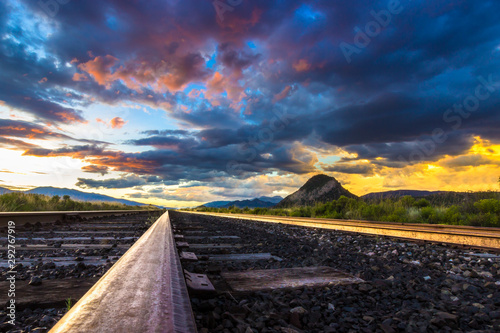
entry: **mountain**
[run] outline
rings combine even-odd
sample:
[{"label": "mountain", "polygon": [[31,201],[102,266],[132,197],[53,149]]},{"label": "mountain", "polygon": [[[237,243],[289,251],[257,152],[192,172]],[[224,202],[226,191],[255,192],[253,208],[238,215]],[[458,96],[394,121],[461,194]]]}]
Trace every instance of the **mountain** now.
[{"label": "mountain", "polygon": [[215,201],[204,204],[203,206],[213,208],[226,208],[234,206],[241,208],[250,207],[248,208],[267,207],[271,207],[282,200],[283,198],[279,196],[267,197],[269,196],[262,196],[257,198],[245,200],[227,201]]},{"label": "mountain", "polygon": [[444,191],[432,191],[412,190],[393,190],[395,191],[375,192],[371,193],[361,196],[362,199],[369,199],[367,200],[376,199],[397,198],[405,196],[420,197],[424,197],[436,194],[441,194],[446,192]]},{"label": "mountain", "polygon": [[218,208],[222,207],[231,202],[232,201],[214,201],[204,204],[203,206],[211,208]]},{"label": "mountain", "polygon": [[347,190],[334,178],[326,175],[321,174],[312,177],[297,191],[288,196],[276,205],[276,208],[283,208],[299,206],[313,206],[318,203],[323,203],[338,199],[339,197],[343,195],[350,198],[358,198]]},{"label": "mountain", "polygon": [[39,187],[26,191],[22,191],[25,193],[32,193],[45,195],[50,196],[59,195],[61,198],[65,195],[69,195],[73,200],[95,202],[95,201],[108,202],[120,203],[133,206],[146,206],[146,204],[141,203],[124,199],[119,199],[105,195],[98,194],[94,193],[89,193],[71,189],[64,188],[48,187]]},{"label": "mountain", "polygon": [[251,208],[255,208],[260,207],[258,208],[272,207],[276,204],[272,202],[263,201],[257,198],[250,200],[233,201],[221,207],[222,208],[228,208],[234,206],[240,208],[244,208],[246,207]]},{"label": "mountain", "polygon": [[283,197],[279,196],[267,197],[269,196],[262,196],[255,199],[257,199],[266,202],[268,202],[276,204],[283,200]]},{"label": "mountain", "polygon": [[0,194],[2,194],[14,192],[14,191],[11,190],[6,188],[0,187]]}]

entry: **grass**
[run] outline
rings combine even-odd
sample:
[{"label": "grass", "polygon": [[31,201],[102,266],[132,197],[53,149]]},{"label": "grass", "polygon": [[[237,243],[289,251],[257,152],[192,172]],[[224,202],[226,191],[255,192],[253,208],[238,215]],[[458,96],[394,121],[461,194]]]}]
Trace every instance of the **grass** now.
[{"label": "grass", "polygon": [[421,223],[478,226],[491,227],[500,227],[500,192],[471,192],[469,193],[450,193],[438,194],[423,198],[416,199],[410,196],[406,196],[399,198],[393,198],[373,200],[366,200],[350,198],[343,196],[337,200],[312,206],[298,207],[280,209],[274,208],[266,208],[242,209],[234,207],[224,209],[201,207],[193,210],[209,212],[254,214],[255,215],[269,215],[303,217],[315,217],[341,219],[350,219],[410,223]]},{"label": "grass", "polygon": [[118,203],[102,202],[97,202],[75,201],[66,195],[61,198],[57,195],[52,197],[40,194],[26,193],[19,193],[15,192],[0,195],[0,211],[5,212],[38,211],[78,211],[101,210],[120,210],[143,209],[151,208],[148,206],[131,206]]},{"label": "grass", "polygon": [[70,311],[71,308],[73,304],[72,305],[72,300],[73,299],[69,298],[67,299],[66,299],[65,303],[67,311],[67,312]]}]

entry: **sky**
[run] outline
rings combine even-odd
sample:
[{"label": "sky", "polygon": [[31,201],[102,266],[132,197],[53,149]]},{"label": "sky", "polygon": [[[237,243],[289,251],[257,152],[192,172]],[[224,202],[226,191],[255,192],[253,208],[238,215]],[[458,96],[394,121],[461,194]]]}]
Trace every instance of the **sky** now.
[{"label": "sky", "polygon": [[292,193],[314,174],[323,173],[335,177],[354,194],[403,189],[470,191],[497,190],[500,173],[500,19],[500,2],[493,0],[420,1],[244,0],[109,0],[105,1],[49,0],[33,1],[7,0],[0,3],[0,187],[26,189],[38,186],[66,187],[170,207],[188,207],[215,200],[231,200]]}]

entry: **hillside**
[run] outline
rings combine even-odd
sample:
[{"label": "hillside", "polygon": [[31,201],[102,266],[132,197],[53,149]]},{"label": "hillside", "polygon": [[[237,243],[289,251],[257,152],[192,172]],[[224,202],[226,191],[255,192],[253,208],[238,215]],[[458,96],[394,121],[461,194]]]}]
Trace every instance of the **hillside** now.
[{"label": "hillside", "polygon": [[104,195],[93,193],[89,193],[71,189],[64,188],[48,187],[39,187],[26,191],[21,191],[24,193],[32,193],[45,195],[50,196],[59,195],[61,198],[65,195],[70,195],[71,199],[79,201],[96,202],[105,202],[120,203],[133,206],[145,206],[146,204],[141,203],[124,199],[120,199]]},{"label": "hillside", "polygon": [[203,206],[211,208],[218,208],[222,207],[231,202],[232,201],[212,201],[214,202],[210,202],[203,204]]},{"label": "hillside", "polygon": [[267,197],[269,196],[262,196],[257,198],[255,198],[261,201],[268,202],[276,204],[283,200],[283,197],[279,196]]},{"label": "hillside", "polygon": [[15,192],[11,190],[6,188],[0,187],[0,194],[10,193]]},{"label": "hillside", "polygon": [[259,200],[258,198],[254,198],[256,199],[249,200],[233,201],[221,207],[222,208],[236,207],[241,208],[246,208],[244,207],[253,208],[260,208],[273,207],[276,203]]},{"label": "hillside", "polygon": [[262,196],[257,198],[245,200],[227,201],[215,201],[207,203],[201,206],[212,208],[226,208],[236,206],[234,207],[243,208],[247,207],[252,208],[258,208],[271,207],[282,200],[283,198],[279,196],[267,197],[269,196]]},{"label": "hillside", "polygon": [[350,198],[358,198],[347,190],[334,178],[326,175],[320,174],[309,179],[299,190],[288,196],[276,205],[276,208],[283,208],[301,206],[313,206],[318,203],[323,203],[338,199],[339,197],[343,195]]},{"label": "hillside", "polygon": [[371,193],[364,195],[360,198],[369,200],[374,199],[398,198],[409,195],[416,198],[429,196],[436,194],[444,193],[444,191],[433,191],[413,190],[392,190],[394,191],[376,192]]}]

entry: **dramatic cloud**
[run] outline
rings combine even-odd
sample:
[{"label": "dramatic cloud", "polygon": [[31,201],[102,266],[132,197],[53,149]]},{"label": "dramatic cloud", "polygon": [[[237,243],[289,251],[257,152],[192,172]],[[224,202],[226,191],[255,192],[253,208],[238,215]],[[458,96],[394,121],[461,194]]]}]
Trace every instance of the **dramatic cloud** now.
[{"label": "dramatic cloud", "polygon": [[93,173],[98,173],[104,176],[105,175],[108,173],[109,169],[107,166],[88,165],[86,165],[81,168],[84,172]]},{"label": "dramatic cloud", "polygon": [[[423,184],[412,181],[421,175],[438,173],[447,180],[446,169],[459,181],[487,186],[491,180],[476,181],[461,175],[472,167],[493,174],[499,170],[496,145],[500,140],[500,74],[500,25],[498,18],[500,3],[492,0],[477,2],[396,1],[387,23],[380,17],[388,8],[388,1],[355,0],[346,2],[318,1],[244,1],[221,10],[211,1],[150,1],[146,4],[128,0],[70,1],[51,9],[37,1],[10,0],[0,4],[0,148],[22,154],[17,163],[22,164],[22,158],[66,158],[80,161],[66,185],[101,189],[150,186],[146,177],[157,177],[163,186],[185,186],[159,192],[137,189],[130,197],[194,202],[203,198],[189,193],[195,187],[214,198],[290,192],[281,177],[290,177],[296,185],[314,173],[327,171],[360,192]],[[371,24],[380,24],[377,33],[364,31]],[[260,186],[260,176],[275,187]],[[77,178],[83,170],[90,178]]]}]

